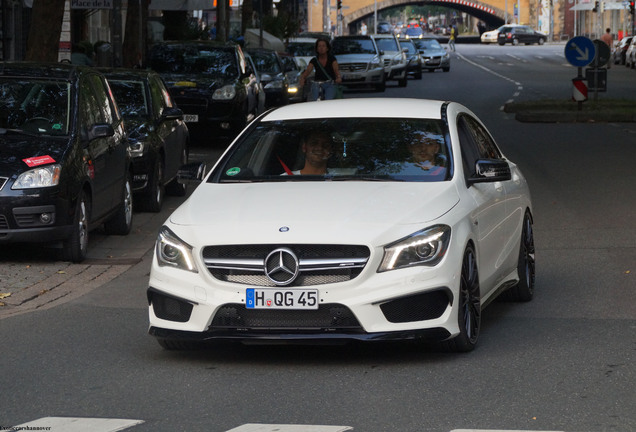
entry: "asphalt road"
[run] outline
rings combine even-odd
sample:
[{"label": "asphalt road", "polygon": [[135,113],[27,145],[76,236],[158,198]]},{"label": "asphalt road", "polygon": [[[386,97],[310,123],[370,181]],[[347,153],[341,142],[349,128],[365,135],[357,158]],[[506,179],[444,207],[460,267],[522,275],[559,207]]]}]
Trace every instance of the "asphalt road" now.
[{"label": "asphalt road", "polygon": [[[46,427],[61,421],[49,417],[67,417],[66,425],[55,431],[115,431],[128,426],[131,432],[258,430],[245,424],[278,424],[348,426],[359,432],[445,432],[462,429],[591,432],[636,430],[636,367],[636,226],[636,173],[636,123],[522,124],[500,109],[506,102],[545,95],[569,97],[576,70],[564,64],[563,45],[506,47],[457,44],[450,73],[426,73],[421,81],[410,81],[407,89],[390,85],[383,97],[426,97],[461,101],[482,118],[508,157],[519,164],[529,181],[534,200],[537,259],[536,299],[527,304],[495,302],[484,311],[480,346],[469,355],[448,354],[406,344],[392,344],[306,347],[221,345],[198,352],[166,352],[148,335],[145,293],[155,231],[180,200],[171,197],[161,215],[137,214],[133,236],[114,238],[95,233],[91,241],[92,252],[85,270],[57,261],[44,251],[0,252],[0,280],[11,272],[14,287],[29,285],[18,270],[40,283],[72,273],[82,275],[83,283],[74,283],[74,276],[35,297],[43,302],[36,310],[0,309],[0,428],[26,424]],[[618,94],[635,99],[635,71],[616,66],[609,71],[609,97]],[[258,431],[328,432],[326,428],[263,426]],[[216,151],[202,144],[193,150],[195,155],[212,160]],[[98,422],[108,418],[142,422],[107,427]],[[45,300],[61,286],[69,292],[53,301]],[[345,97],[376,97],[377,93],[350,92]],[[100,280],[95,274],[120,273]],[[69,418],[77,425],[92,425],[72,430]]]}]

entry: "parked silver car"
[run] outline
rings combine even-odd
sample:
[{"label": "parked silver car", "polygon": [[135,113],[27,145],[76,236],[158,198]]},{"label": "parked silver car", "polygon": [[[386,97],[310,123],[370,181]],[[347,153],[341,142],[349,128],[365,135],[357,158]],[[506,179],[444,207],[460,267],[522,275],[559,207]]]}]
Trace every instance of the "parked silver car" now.
[{"label": "parked silver car", "polygon": [[332,53],[336,56],[341,74],[343,86],[352,87],[358,87],[373,86],[377,91],[384,92],[386,87],[385,72],[381,59],[379,50],[373,38],[368,35],[357,35],[355,36],[339,36],[334,39],[332,45]]},{"label": "parked silver car", "polygon": [[397,80],[400,87],[405,87],[407,84],[407,65],[408,61],[404,50],[401,46],[396,36],[391,34],[377,34],[372,35],[378,47],[385,71],[385,76],[386,80]]},{"label": "parked silver car", "polygon": [[423,64],[423,69],[427,69],[429,72],[433,72],[437,69],[441,69],[445,72],[450,71],[450,55],[445,48],[441,46],[437,39],[433,38],[422,38],[418,39],[412,39],[418,48],[422,56]]}]

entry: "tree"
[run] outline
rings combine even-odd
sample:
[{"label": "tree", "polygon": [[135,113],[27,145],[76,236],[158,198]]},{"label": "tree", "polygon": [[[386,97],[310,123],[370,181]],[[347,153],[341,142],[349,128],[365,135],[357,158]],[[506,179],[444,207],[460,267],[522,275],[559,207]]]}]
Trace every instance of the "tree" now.
[{"label": "tree", "polygon": [[30,61],[57,62],[58,58],[59,43],[64,11],[65,0],[34,0],[32,10],[32,18],[27,41],[27,47],[25,59]]},{"label": "tree", "polygon": [[145,61],[146,56],[147,26],[148,8],[149,0],[128,1],[128,8],[126,18],[125,36],[122,48],[122,62],[124,67],[130,67],[141,66]]}]

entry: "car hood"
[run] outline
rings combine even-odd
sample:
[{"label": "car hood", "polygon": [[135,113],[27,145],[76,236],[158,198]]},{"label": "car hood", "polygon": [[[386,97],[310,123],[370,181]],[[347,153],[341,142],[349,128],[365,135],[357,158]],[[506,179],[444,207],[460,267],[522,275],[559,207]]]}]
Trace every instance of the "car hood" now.
[{"label": "car hood", "polygon": [[[19,136],[15,135],[7,136],[0,136],[0,176],[10,177],[13,175],[19,174],[33,167],[55,162],[61,162],[63,158],[69,142],[70,137],[50,137],[42,135],[33,137],[21,135]],[[47,155],[49,158],[42,158]]]},{"label": "car hood", "polygon": [[366,62],[370,62],[374,57],[378,56],[374,54],[340,54],[335,56],[339,64],[340,63],[347,63]]},{"label": "car hood", "polygon": [[447,52],[446,50],[442,49],[425,49],[421,51],[422,55],[430,57],[437,56],[444,56]]},{"label": "car hood", "polygon": [[195,240],[197,244],[301,242],[308,243],[340,242],[354,244],[385,244],[414,232],[442,216],[458,203],[459,197],[453,182],[420,183],[337,182],[301,182],[226,184],[203,183],[197,188],[189,199],[170,216],[170,222],[183,228],[175,227],[180,235],[185,235],[184,241]]}]

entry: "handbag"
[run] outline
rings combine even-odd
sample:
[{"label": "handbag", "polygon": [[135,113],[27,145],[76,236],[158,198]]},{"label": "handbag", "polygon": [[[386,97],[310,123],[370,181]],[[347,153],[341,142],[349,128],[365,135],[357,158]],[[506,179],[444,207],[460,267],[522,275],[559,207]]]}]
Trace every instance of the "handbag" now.
[{"label": "handbag", "polygon": [[333,85],[335,90],[334,99],[343,99],[344,97],[344,87],[341,85],[335,83],[335,79],[334,81],[329,74],[321,64],[317,57],[313,57],[316,59],[316,62],[322,71],[326,76],[330,78],[331,81],[333,81]]}]

